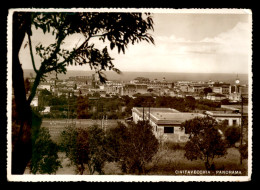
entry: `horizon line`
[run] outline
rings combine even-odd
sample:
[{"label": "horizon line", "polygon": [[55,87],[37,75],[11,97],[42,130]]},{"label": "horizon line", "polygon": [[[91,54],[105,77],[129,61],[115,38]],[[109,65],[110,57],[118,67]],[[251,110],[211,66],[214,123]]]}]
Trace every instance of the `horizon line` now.
[{"label": "horizon line", "polygon": [[[166,71],[124,71],[120,70],[121,74],[124,72],[128,72],[143,73],[178,73],[182,74],[180,73],[191,74],[240,74],[247,75],[250,73],[245,73],[229,72],[187,72],[181,71],[183,72],[173,71],[174,72]],[[68,71],[81,72],[96,72],[93,70],[89,70],[85,71],[81,70],[67,70],[68,73]],[[114,72],[116,71],[107,70],[103,72],[112,72],[117,74],[119,73]],[[32,70],[34,73],[34,70],[32,69],[22,69],[25,70]],[[62,74],[61,72],[60,74]],[[65,73],[64,75],[66,75]],[[119,74],[120,75],[120,72]]]}]

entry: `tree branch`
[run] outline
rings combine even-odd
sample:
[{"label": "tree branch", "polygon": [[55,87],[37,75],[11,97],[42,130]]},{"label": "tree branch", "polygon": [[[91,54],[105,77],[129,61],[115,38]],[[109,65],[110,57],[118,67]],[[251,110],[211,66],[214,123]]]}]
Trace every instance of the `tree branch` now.
[{"label": "tree branch", "polygon": [[34,97],[36,93],[37,88],[40,83],[40,81],[42,77],[45,73],[40,70],[42,70],[42,66],[39,71],[37,73],[32,87],[30,95],[27,101],[29,105],[30,105],[30,104]]},{"label": "tree branch", "polygon": [[38,73],[38,70],[36,68],[34,58],[32,49],[32,45],[30,35],[27,31],[27,33],[29,44],[30,53],[32,62],[33,68],[36,73]]},{"label": "tree branch", "polygon": [[102,37],[107,35],[111,33],[112,32],[108,32],[103,34],[98,35],[94,35],[90,37]]},{"label": "tree branch", "polygon": [[44,73],[47,73],[55,70],[59,68],[64,64],[66,63],[66,60],[65,60],[61,62],[57,64],[57,65],[50,68],[46,69]]}]

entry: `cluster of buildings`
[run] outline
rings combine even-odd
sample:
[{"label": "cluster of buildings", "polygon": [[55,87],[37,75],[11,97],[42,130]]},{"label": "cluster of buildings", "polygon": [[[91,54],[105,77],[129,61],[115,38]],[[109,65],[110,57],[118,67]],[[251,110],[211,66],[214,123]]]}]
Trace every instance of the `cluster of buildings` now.
[{"label": "cluster of buildings", "polygon": [[[247,85],[239,85],[239,80],[237,79],[235,84],[229,84],[221,82],[207,81],[202,82],[186,81],[169,82],[164,79],[160,81],[156,79],[152,80],[144,77],[138,77],[133,80],[128,82],[120,81],[107,81],[106,84],[101,84],[97,75],[94,74],[90,76],[80,76],[70,77],[65,80],[58,80],[54,78],[48,79],[43,83],[38,86],[38,95],[41,90],[46,89],[54,95],[59,96],[65,95],[67,97],[75,95],[76,96],[85,96],[90,94],[99,93],[100,97],[122,96],[126,95],[130,97],[134,97],[139,95],[160,96],[173,96],[180,97],[193,96],[195,99],[202,98],[214,101],[220,101],[224,99],[231,101],[237,102],[241,101],[241,95],[248,94],[248,89]],[[241,126],[241,108],[234,105],[227,105],[222,107],[224,111],[206,111],[202,113],[197,113],[181,112],[177,110],[169,108],[137,107],[132,108],[132,120],[136,123],[140,120],[148,120],[153,127],[153,131],[156,137],[176,142],[186,142],[189,137],[187,133],[186,135],[185,129],[181,129],[181,123],[196,117],[203,117],[208,116],[220,121],[224,121],[227,126]],[[33,106],[38,107],[38,98],[37,94],[32,102]],[[51,110],[47,106],[44,111],[48,112]],[[247,105],[243,111],[247,113]],[[33,82],[33,77],[28,81]],[[242,115],[243,118],[246,115]]]},{"label": "cluster of buildings", "polygon": [[[224,122],[228,126],[237,126],[237,127],[241,126],[241,110],[237,108],[232,107],[228,107],[223,111],[207,111],[204,113],[198,113],[180,112],[177,110],[169,108],[164,108],[134,107],[132,110],[132,120],[136,123],[141,120],[147,120],[153,128],[154,135],[159,139],[163,141],[170,141],[178,143],[188,142],[189,135],[184,131],[186,130],[181,128],[181,123],[196,117],[204,117],[208,116],[213,118],[220,122]],[[245,106],[245,111],[247,108]],[[242,114],[245,116],[245,113]]]},{"label": "cluster of buildings", "polygon": [[248,94],[248,86],[246,85],[239,85],[239,80],[237,79],[235,84],[230,84],[221,82],[205,81],[207,82],[182,81],[178,81],[176,84],[176,90],[179,96],[183,97],[184,96],[189,95],[194,96],[195,99],[200,99],[202,98],[214,101],[220,101],[226,99],[230,101],[236,102],[241,101],[241,94]]},{"label": "cluster of buildings", "polygon": [[112,95],[117,95],[122,96],[126,95],[130,97],[134,97],[136,95],[152,95],[156,96],[169,95],[171,91],[173,95],[174,82],[169,82],[164,79],[162,81],[158,81],[157,79],[151,81],[149,78],[142,77],[138,77],[133,80],[128,82],[108,81],[104,87],[102,88],[105,90],[107,94]]},{"label": "cluster of buildings", "polygon": [[[54,95],[59,96],[63,95],[67,97],[72,96],[86,96],[90,94],[98,93],[101,97],[122,96],[126,95],[130,97],[135,97],[139,95],[146,96],[144,95],[153,96],[164,96],[181,97],[192,96],[196,99],[206,99],[214,101],[220,101],[224,99],[228,99],[229,101],[238,102],[241,100],[241,94],[248,94],[248,85],[239,85],[238,78],[235,84],[229,84],[221,82],[207,81],[202,81],[197,82],[191,81],[179,81],[175,82],[171,81],[166,81],[166,79],[160,80],[155,79],[151,80],[148,78],[142,77],[138,77],[133,80],[127,82],[125,81],[107,81],[106,84],[102,84],[99,82],[99,78],[97,74],[94,74],[90,76],[78,76],[70,77],[65,80],[59,80],[54,78],[48,79],[42,83],[38,87],[38,91],[45,89],[49,91]],[[37,99],[37,94],[31,105],[36,105]],[[29,81],[33,82],[35,78],[30,78]]]},{"label": "cluster of buildings", "polygon": [[[126,95],[130,97],[134,97],[140,95],[149,95],[156,96],[169,95],[173,96],[174,82],[168,82],[164,79],[161,81],[155,80],[151,82],[148,78],[140,77],[128,82],[122,81],[107,81],[106,84],[101,84],[99,81],[99,77],[95,74],[89,76],[80,76],[70,77],[65,80],[60,80],[53,78],[48,79],[40,84],[37,89],[37,94],[34,99],[32,103],[33,106],[37,106],[38,96],[41,90],[46,89],[54,95],[58,96],[58,97],[63,95],[67,97],[72,96],[86,96],[90,94],[98,93],[101,97],[122,96]],[[29,82],[33,83],[35,79],[30,77]]]},{"label": "cluster of buildings", "polygon": [[107,94],[112,95],[120,95],[118,96],[127,95],[133,97],[136,95],[141,95],[164,96],[181,97],[192,96],[196,99],[206,99],[214,101],[220,101],[226,99],[232,102],[237,102],[241,101],[241,94],[248,94],[248,85],[240,85],[239,83],[231,84],[221,82],[207,81],[201,81],[197,82],[191,81],[185,81],[169,82],[164,79],[160,81],[156,79],[154,80],[150,80],[147,78],[141,77],[137,77],[137,78],[127,83],[124,83],[116,81],[108,81],[106,85],[102,87],[102,90],[106,91]]}]

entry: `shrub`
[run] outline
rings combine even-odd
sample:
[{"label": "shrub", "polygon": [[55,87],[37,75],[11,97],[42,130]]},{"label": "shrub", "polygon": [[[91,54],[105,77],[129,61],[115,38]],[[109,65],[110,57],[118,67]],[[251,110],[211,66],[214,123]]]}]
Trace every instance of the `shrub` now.
[{"label": "shrub", "polygon": [[190,160],[195,160],[200,159],[204,162],[206,169],[212,169],[214,168],[214,164],[213,159],[217,157],[221,157],[225,155],[227,153],[226,150],[226,145],[219,132],[217,128],[218,124],[215,119],[214,119],[210,117],[204,117],[200,118],[198,117],[193,119],[185,121],[186,122],[182,123],[182,128],[186,128],[185,129],[190,136],[189,141],[186,143],[185,148],[185,157]]},{"label": "shrub", "polygon": [[132,173],[141,174],[145,173],[145,168],[148,162],[150,162],[155,154],[157,153],[159,146],[158,140],[157,140],[152,131],[152,127],[146,122],[141,121],[136,124],[134,123],[130,123],[129,126],[125,126],[123,123],[119,123],[118,127],[110,131],[109,137],[110,151],[114,157],[115,161],[119,161],[121,168],[124,173]]},{"label": "shrub", "polygon": [[242,157],[242,159],[247,159],[248,157],[248,144],[246,143],[247,144],[243,144],[239,146],[239,151]]},{"label": "shrub", "polygon": [[239,141],[240,137],[240,129],[237,127],[228,127],[225,131],[225,137],[228,143],[228,144],[230,147],[235,145],[235,143]]},{"label": "shrub", "polygon": [[48,174],[56,173],[56,172],[60,166],[61,168],[61,163],[58,159],[58,146],[50,139],[50,135],[48,129],[44,128],[40,128],[38,135],[38,138],[36,139],[32,150],[31,171],[34,174],[38,173],[43,174],[47,173]]},{"label": "shrub", "polygon": [[163,147],[168,148],[171,150],[183,150],[185,146],[185,143],[178,143],[170,141],[167,141],[163,143]]},{"label": "shrub", "polygon": [[87,128],[88,129],[81,128],[77,128],[70,126],[65,129],[61,134],[60,139],[60,144],[61,148],[66,154],[66,155],[70,160],[72,164],[76,166],[76,172],[82,175],[87,167],[90,174],[94,174],[94,172],[98,172],[99,174],[103,174],[103,169],[105,161],[107,160],[105,152],[105,136],[103,130],[96,125],[95,125]]}]

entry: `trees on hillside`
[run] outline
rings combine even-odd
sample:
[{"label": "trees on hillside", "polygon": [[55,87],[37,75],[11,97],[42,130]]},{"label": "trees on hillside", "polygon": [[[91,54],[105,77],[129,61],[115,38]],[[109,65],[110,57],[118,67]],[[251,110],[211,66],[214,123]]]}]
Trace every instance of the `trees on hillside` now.
[{"label": "trees on hillside", "polygon": [[89,104],[88,102],[88,98],[80,96],[77,99],[77,118],[81,119],[85,119],[88,118],[88,111],[89,107],[88,109]]},{"label": "trees on hillside", "polygon": [[206,97],[208,93],[212,93],[212,88],[208,87],[206,88],[205,89],[204,87],[203,92]]},{"label": "trees on hillside", "polygon": [[196,101],[194,97],[190,96],[187,96],[185,99],[185,103],[186,107],[190,108],[192,110],[196,109],[195,108]]},{"label": "trees on hillside", "polygon": [[[110,49],[117,48],[118,52],[125,52],[125,48],[130,44],[135,44],[144,41],[154,43],[153,38],[147,32],[153,29],[153,21],[150,14],[132,13],[92,13],[88,12],[80,13],[61,13],[13,12],[12,58],[12,78],[16,108],[18,117],[17,123],[20,125],[19,134],[16,142],[14,142],[12,153],[12,174],[22,174],[31,157],[32,150],[31,145],[32,111],[31,112],[30,104],[36,93],[37,87],[46,74],[51,72],[62,73],[66,73],[66,65],[80,65],[87,64],[98,73],[102,83],[106,80],[102,71],[109,69],[119,73],[120,71],[113,66],[112,59],[109,54],[107,46],[102,49],[98,49],[90,40],[96,38],[104,42],[108,42]],[[36,74],[35,80],[31,88],[31,92],[28,99],[26,97],[26,92],[22,67],[19,58],[19,52],[25,38],[28,38],[28,45],[33,68]],[[36,68],[31,38],[32,34],[32,25],[38,30],[42,30],[45,33],[51,33],[55,38],[55,42],[45,47],[40,43],[36,48],[36,53],[40,56],[41,60],[40,67]],[[67,36],[74,34],[82,34],[85,38],[83,43],[78,46],[77,45],[71,50],[63,49],[62,45]]]},{"label": "trees on hillside", "polygon": [[218,129],[218,123],[213,118],[209,117],[202,117],[200,118],[198,117],[184,122],[181,127],[185,130],[185,132],[189,134],[189,141],[186,143],[185,148],[185,157],[190,160],[195,160],[200,159],[204,161],[205,167],[207,170],[214,169],[214,158],[223,156],[226,154],[226,150],[227,146]]}]

